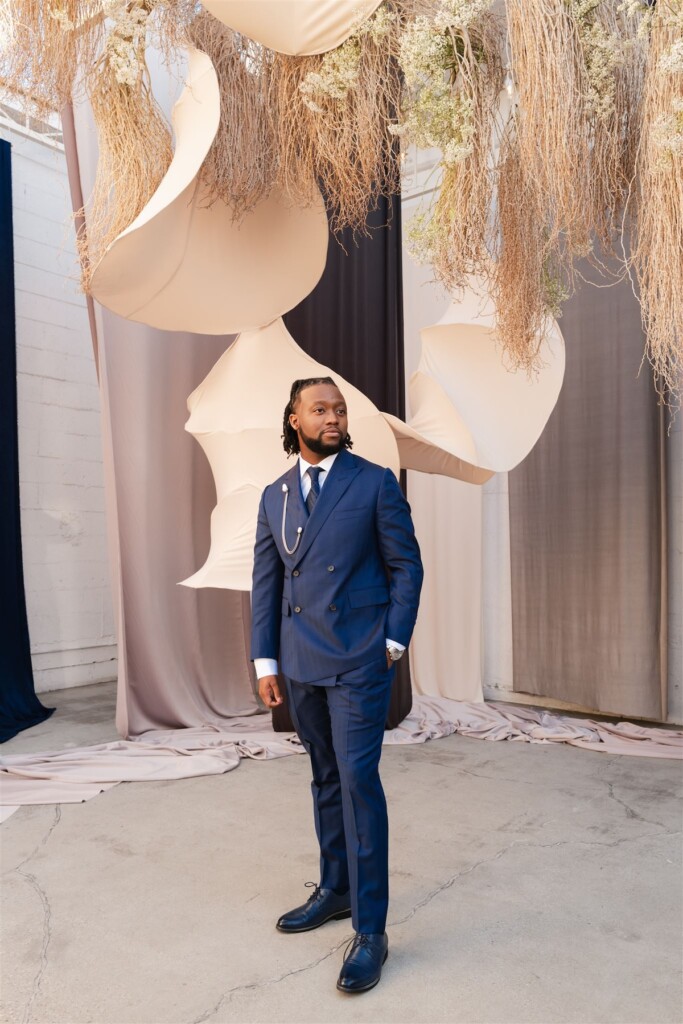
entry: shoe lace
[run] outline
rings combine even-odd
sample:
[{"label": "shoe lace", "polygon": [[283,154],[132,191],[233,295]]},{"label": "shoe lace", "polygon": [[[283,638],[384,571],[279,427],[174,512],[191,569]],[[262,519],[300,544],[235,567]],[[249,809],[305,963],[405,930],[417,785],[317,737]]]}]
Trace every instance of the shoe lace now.
[{"label": "shoe lace", "polygon": [[307,903],[311,903],[316,901],[319,897],[320,893],[320,888],[318,884],[312,881],[305,883],[305,887],[314,887],[314,892],[308,897]]},{"label": "shoe lace", "polygon": [[343,955],[343,960],[346,960],[351,953],[354,952],[356,948],[361,948],[366,945],[370,944],[370,936],[366,934],[356,933],[352,938],[347,945]]}]

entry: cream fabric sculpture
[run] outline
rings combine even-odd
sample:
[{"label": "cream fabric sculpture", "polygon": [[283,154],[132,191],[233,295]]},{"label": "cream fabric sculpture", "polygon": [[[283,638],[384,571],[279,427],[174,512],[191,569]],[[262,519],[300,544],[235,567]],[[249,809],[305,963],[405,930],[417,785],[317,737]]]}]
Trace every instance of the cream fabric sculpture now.
[{"label": "cream fabric sculpture", "polygon": [[509,373],[501,363],[492,326],[493,310],[473,291],[450,307],[441,323],[422,330],[422,359],[410,382],[410,397],[415,414],[410,424],[378,410],[365,396],[333,371],[304,354],[280,319],[258,330],[243,332],[188,399],[190,417],[185,428],[199,441],[213,470],[218,500],[211,518],[211,548],[205,565],[183,583],[187,586],[250,590],[252,558],[258,504],[263,488],[286,469],[288,462],[281,445],[282,413],[292,379],[331,374],[346,396],[355,452],[393,470],[412,469],[481,484],[496,472],[510,469],[525,457],[541,433],[559,394],[564,368],[564,345],[555,325],[546,346],[544,371],[531,380],[523,373]]},{"label": "cream fabric sculpture", "polygon": [[324,53],[339,46],[351,35],[355,28],[378,8],[382,0],[203,0],[203,6],[222,23],[271,49],[287,54],[300,56]]},{"label": "cream fabric sculpture", "polygon": [[325,267],[329,234],[324,203],[318,191],[316,203],[307,208],[292,208],[275,191],[240,221],[235,223],[231,210],[218,200],[209,206],[203,197],[199,171],[218,129],[220,103],[217,76],[207,55],[191,49],[186,86],[172,112],[177,145],[172,162],[156,193],[132,224],[111,244],[92,275],[91,292],[100,303],[123,317],[163,329],[209,334],[230,334],[264,325],[296,305],[314,288]]},{"label": "cream fabric sculpture", "polygon": [[422,347],[420,362],[409,383],[409,396],[413,415],[408,425],[394,416],[384,414],[397,439],[402,468],[445,475],[480,485],[496,472],[508,471],[524,459],[540,436],[557,401],[564,375],[565,355],[562,336],[554,320],[542,348],[543,368],[531,377],[524,370],[510,371],[504,365],[494,326],[494,309],[482,286],[476,283],[465,291],[461,299],[452,303],[439,323],[425,328],[420,332]]},{"label": "cream fabric sculpture", "polygon": [[251,590],[252,557],[258,506],[262,490],[292,464],[283,451],[281,439],[283,413],[293,379],[332,375],[347,399],[354,452],[399,473],[398,451],[391,429],[371,401],[332,370],[309,357],[294,341],[280,318],[262,329],[242,333],[215,365],[203,382],[188,398],[190,416],[185,429],[199,441],[213,470],[218,501],[211,518],[211,548],[205,565],[183,584],[192,587],[218,587],[240,590]]}]

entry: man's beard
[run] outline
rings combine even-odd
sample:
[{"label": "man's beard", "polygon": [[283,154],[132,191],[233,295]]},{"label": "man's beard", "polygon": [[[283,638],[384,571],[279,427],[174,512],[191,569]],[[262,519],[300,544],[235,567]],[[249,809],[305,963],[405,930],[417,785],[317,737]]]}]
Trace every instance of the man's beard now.
[{"label": "man's beard", "polygon": [[336,440],[332,440],[326,441],[321,433],[318,438],[308,438],[300,428],[299,432],[300,438],[311,451],[319,455],[326,456],[338,453],[345,445],[347,435],[342,433]]}]

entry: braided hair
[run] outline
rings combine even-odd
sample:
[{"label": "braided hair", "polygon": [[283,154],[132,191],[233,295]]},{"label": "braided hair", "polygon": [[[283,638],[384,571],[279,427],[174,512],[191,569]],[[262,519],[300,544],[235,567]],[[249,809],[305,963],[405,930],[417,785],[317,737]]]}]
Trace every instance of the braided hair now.
[{"label": "braided hair", "polygon": [[[334,380],[330,377],[314,377],[316,378],[296,379],[291,386],[289,401],[285,407],[283,421],[283,432],[282,436],[284,449],[288,456],[292,454],[298,454],[300,451],[299,436],[290,423],[289,417],[295,410],[295,406],[302,391],[310,386],[322,384],[337,386]],[[348,449],[352,448],[352,442],[348,433],[343,444]]]}]

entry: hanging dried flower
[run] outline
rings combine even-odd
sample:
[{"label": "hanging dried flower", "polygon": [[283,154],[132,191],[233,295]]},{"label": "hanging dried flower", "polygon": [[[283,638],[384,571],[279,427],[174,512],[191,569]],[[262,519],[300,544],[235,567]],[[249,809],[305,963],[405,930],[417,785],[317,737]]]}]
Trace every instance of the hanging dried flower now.
[{"label": "hanging dried flower", "polygon": [[420,262],[431,262],[437,278],[451,290],[460,286],[468,274],[486,275],[489,256],[486,237],[493,188],[490,149],[498,96],[502,85],[500,28],[491,13],[490,0],[439,0],[431,14],[419,16],[407,25],[401,37],[399,59],[404,74],[405,84],[398,125],[391,130],[405,142],[423,148],[440,148],[442,174],[439,195],[430,212],[420,212],[407,229],[408,250]]},{"label": "hanging dried flower", "polygon": [[232,210],[236,219],[241,218],[267,196],[274,186],[278,167],[275,134],[269,105],[275,53],[236,33],[204,10],[196,16],[188,27],[189,42],[208,55],[217,74],[221,104],[219,129],[202,168],[202,179],[207,202],[222,201]]},{"label": "hanging dried flower", "polygon": [[683,386],[683,69],[679,60],[681,39],[683,35],[683,3],[679,0],[660,0],[651,18],[650,56],[646,78],[638,165],[637,216],[635,220],[633,258],[639,284],[643,322],[647,332],[647,354],[653,368],[655,383],[664,400],[673,405],[680,405]]},{"label": "hanging dried flower", "polygon": [[381,5],[370,17],[358,24],[349,39],[335,50],[322,55],[298,58],[275,54],[272,84],[273,127],[277,138],[278,184],[295,204],[310,201],[311,182],[318,181],[326,198],[333,232],[349,227],[364,234],[367,230],[367,215],[381,196],[400,191],[398,164],[389,127],[394,120],[400,94],[400,80],[397,61],[400,29],[418,0],[402,0],[398,3]]},{"label": "hanging dried flower", "polygon": [[153,96],[145,56],[149,20],[160,0],[131,0],[127,3],[111,3],[107,9],[111,17],[103,51],[88,75],[88,90],[98,134],[99,157],[94,188],[88,204],[87,231],[78,239],[83,271],[83,284],[87,291],[91,273],[109,244],[130,224],[146,204],[158,186],[172,159],[171,135],[170,128]]},{"label": "hanging dried flower", "polygon": [[0,0],[0,38],[3,42],[0,52],[0,81],[5,89],[18,98],[29,112],[44,116],[60,110],[71,98],[80,70],[92,66],[102,43],[104,19],[101,0]]}]

